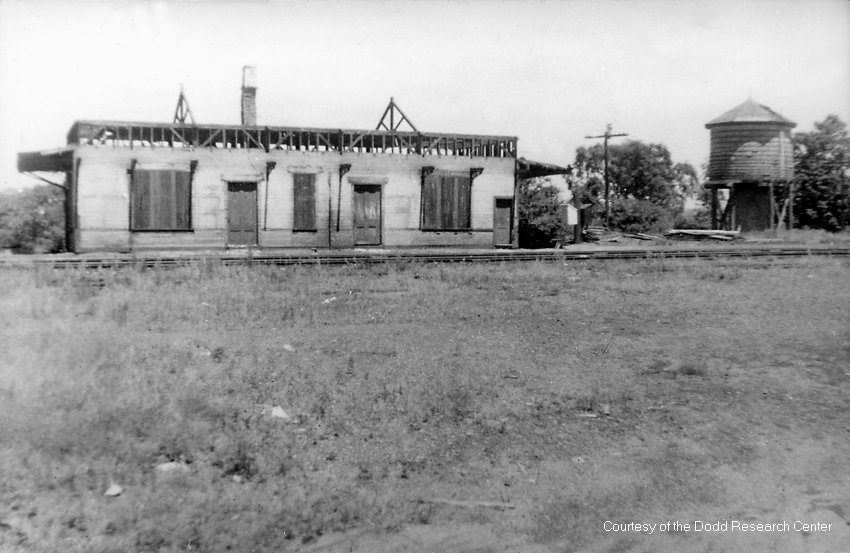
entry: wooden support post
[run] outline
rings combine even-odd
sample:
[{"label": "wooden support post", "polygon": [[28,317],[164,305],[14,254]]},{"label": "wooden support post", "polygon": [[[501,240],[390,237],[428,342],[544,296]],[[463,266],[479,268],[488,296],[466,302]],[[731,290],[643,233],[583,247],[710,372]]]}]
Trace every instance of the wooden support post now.
[{"label": "wooden support post", "polygon": [[329,251],[332,247],[332,174],[329,170],[327,179],[328,183],[328,205],[327,228],[327,243]]},{"label": "wooden support post", "polygon": [[736,215],[736,208],[735,199],[734,188],[730,190],[730,202],[728,205],[727,212],[730,212],[729,219],[729,230],[737,230],[736,227],[737,220]]},{"label": "wooden support post", "polygon": [[276,161],[267,161],[266,166],[265,192],[264,209],[264,219],[263,230],[268,230],[267,224],[268,210],[268,202],[270,183],[270,174],[276,166]]},{"label": "wooden support post", "polygon": [[[134,235],[133,231],[134,227],[133,208],[133,179],[135,170],[137,163],[137,159],[132,158],[127,169],[128,181],[127,189],[129,201],[128,202],[128,223],[129,229],[128,238],[130,251],[133,251],[134,245]],[[76,192],[76,185],[75,187],[75,194]]]},{"label": "wooden support post", "polygon": [[789,232],[794,226],[794,217],[793,213],[794,199],[794,185],[793,180],[789,180],[788,185],[788,226]]},{"label": "wooden support post", "polygon": [[772,178],[769,182],[769,189],[770,223],[770,227],[771,232],[775,232],[776,229],[775,224],[775,211],[774,188],[774,181]]},{"label": "wooden support post", "polygon": [[351,168],[351,164],[341,164],[339,168],[338,200],[337,206],[336,227],[336,232],[340,231],[341,203],[342,184],[342,180],[345,174],[349,172]]},{"label": "wooden support post", "polygon": [[518,238],[519,223],[519,160],[515,158],[514,161],[514,177],[513,200],[513,217],[511,233],[512,233],[511,242],[513,248],[519,248],[519,236]]},{"label": "wooden support post", "polygon": [[710,217],[711,221],[711,226],[709,227],[713,230],[718,230],[718,191],[716,187],[711,189],[711,213]]},{"label": "wooden support post", "polygon": [[190,193],[189,206],[189,216],[188,225],[190,229],[193,228],[193,215],[194,211],[191,206],[192,206],[192,201],[194,194],[194,181],[196,170],[197,172],[198,160],[196,159],[192,159],[189,164],[190,169],[189,174],[189,189]]}]

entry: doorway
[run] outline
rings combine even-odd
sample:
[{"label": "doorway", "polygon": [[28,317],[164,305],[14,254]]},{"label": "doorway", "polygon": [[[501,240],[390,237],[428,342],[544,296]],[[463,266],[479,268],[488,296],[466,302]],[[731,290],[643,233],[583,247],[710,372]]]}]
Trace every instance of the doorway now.
[{"label": "doorway", "polygon": [[227,211],[227,242],[229,246],[257,246],[257,182],[228,182]]},{"label": "doorway", "polygon": [[512,246],[513,215],[513,197],[494,197],[494,204],[493,241],[493,246]]},{"label": "doorway", "polygon": [[382,186],[377,184],[367,184],[365,185],[354,185],[353,192],[353,214],[354,246],[369,245],[381,245],[381,218]]}]

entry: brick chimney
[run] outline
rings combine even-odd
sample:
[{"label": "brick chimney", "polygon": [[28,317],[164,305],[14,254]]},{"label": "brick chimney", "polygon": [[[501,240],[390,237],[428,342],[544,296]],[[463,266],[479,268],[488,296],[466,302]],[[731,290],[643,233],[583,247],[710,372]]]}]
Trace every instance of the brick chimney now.
[{"label": "brick chimney", "polygon": [[243,73],[241,102],[241,120],[243,126],[257,126],[256,100],[257,83],[256,76],[256,67],[252,66],[243,66]]}]

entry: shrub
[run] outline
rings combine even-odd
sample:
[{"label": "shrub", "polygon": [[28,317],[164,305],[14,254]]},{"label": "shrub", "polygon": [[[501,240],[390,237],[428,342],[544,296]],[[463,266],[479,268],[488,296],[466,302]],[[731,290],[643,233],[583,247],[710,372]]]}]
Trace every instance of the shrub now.
[{"label": "shrub", "polygon": [[64,191],[56,187],[45,185],[41,185],[32,188],[0,195],[0,248],[17,249],[26,253],[52,253],[64,250]]},{"label": "shrub", "polygon": [[673,212],[649,201],[630,198],[615,198],[611,206],[611,225],[613,229],[631,233],[640,232],[661,232],[671,228],[674,216]]},{"label": "shrub", "polygon": [[699,207],[695,209],[686,211],[681,214],[676,216],[673,223],[673,228],[696,229],[709,229],[711,224],[710,219],[710,211],[704,207]]},{"label": "shrub", "polygon": [[559,196],[560,190],[546,181],[532,180],[521,181],[519,188],[519,245],[523,248],[541,248],[550,247],[564,234],[566,226]]}]

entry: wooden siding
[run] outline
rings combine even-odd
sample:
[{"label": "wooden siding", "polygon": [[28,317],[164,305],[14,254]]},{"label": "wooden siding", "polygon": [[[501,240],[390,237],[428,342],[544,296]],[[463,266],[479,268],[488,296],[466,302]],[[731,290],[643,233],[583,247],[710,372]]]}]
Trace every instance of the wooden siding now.
[{"label": "wooden siding", "polygon": [[734,211],[733,231],[739,229],[744,232],[768,230],[771,228],[770,215],[770,189],[753,185],[738,184],[733,189],[731,199]]},{"label": "wooden siding", "polygon": [[[219,249],[227,247],[227,182],[257,182],[258,243],[261,248],[320,248],[353,246],[353,184],[382,184],[381,213],[382,230],[381,243],[385,246],[441,246],[492,247],[494,196],[513,196],[514,178],[514,158],[481,158],[347,153],[203,149],[155,149],[116,147],[80,146],[75,151],[80,160],[77,209],[77,251],[130,251],[138,249]],[[129,169],[135,160],[136,167],[189,170],[193,160],[197,162],[192,178],[192,230],[187,232],[130,232]],[[421,177],[423,166],[435,167],[435,171],[468,172],[474,167],[483,168],[483,173],[475,178],[471,187],[471,227],[469,231],[421,231],[420,226]],[[315,232],[295,232],[294,185],[296,172],[311,172],[315,179]],[[350,172],[339,181],[340,165],[351,165]],[[269,162],[274,162],[267,184],[265,178]]]},{"label": "wooden siding", "polygon": [[227,236],[227,229],[217,229],[215,230],[197,230],[193,232],[157,233],[148,232],[142,233],[133,233],[132,238],[132,250],[180,250],[203,249],[221,249],[225,243]]},{"label": "wooden siding", "polygon": [[733,123],[714,126],[711,130],[711,144],[708,176],[710,180],[747,180],[788,179],[793,178],[793,151],[789,128],[780,124],[766,123]]}]

